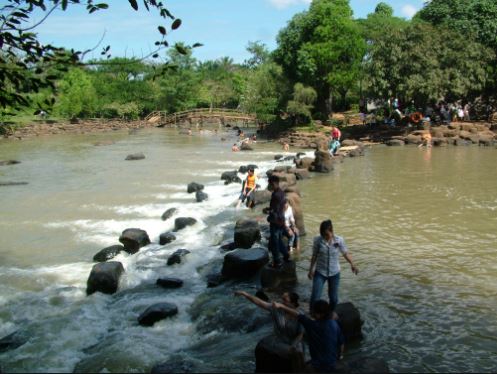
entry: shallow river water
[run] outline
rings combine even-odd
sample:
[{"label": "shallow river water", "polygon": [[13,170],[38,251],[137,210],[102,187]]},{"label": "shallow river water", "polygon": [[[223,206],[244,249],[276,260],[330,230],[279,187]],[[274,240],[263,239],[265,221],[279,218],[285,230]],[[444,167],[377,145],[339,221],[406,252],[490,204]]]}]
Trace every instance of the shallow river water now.
[{"label": "shallow river water", "polygon": [[[149,129],[131,135],[126,132],[70,136],[55,136],[19,141],[0,141],[0,160],[17,159],[21,164],[0,167],[0,182],[29,182],[25,185],[0,187],[0,338],[16,331],[26,342],[16,349],[0,352],[0,367],[7,372],[142,372],[163,361],[177,362],[176,368],[207,372],[254,372],[254,349],[258,340],[272,330],[265,314],[232,295],[234,289],[256,290],[253,283],[231,283],[207,290],[205,276],[222,261],[219,243],[232,237],[235,219],[247,215],[262,215],[232,208],[241,186],[223,184],[219,175],[252,162],[259,166],[259,175],[277,165],[273,157],[281,151],[276,144],[257,143],[255,152],[231,153],[232,133],[224,143],[216,133],[181,135],[172,129]],[[364,324],[364,340],[348,348],[348,356],[373,356],[387,360],[392,371],[403,372],[488,372],[497,370],[497,159],[497,150],[475,147],[422,149],[376,146],[367,150],[364,157],[345,160],[330,174],[299,182],[307,233],[297,259],[299,280],[297,289],[304,299],[309,298],[310,284],[306,277],[312,239],[323,219],[333,218],[336,233],[343,236],[361,272],[355,277],[343,261],[340,301],[351,301],[359,308]],[[132,256],[124,253],[115,258],[126,267],[117,293],[111,296],[98,293],[88,297],[84,293],[94,254],[106,246],[116,244],[122,231],[133,226],[147,231],[153,243]],[[137,325],[136,318],[148,305],[165,300],[178,304],[179,315],[146,328]],[[176,241],[164,247],[157,244],[159,235],[172,229],[174,220],[161,221],[162,212],[174,206],[179,210],[175,216],[195,217],[199,223],[178,233]],[[175,290],[157,289],[154,281],[163,275],[185,279],[185,287]],[[186,185],[193,181],[204,184],[209,200],[199,204],[186,191]],[[191,251],[182,264],[170,267],[164,265],[169,255],[181,247]],[[146,160],[123,161],[129,153],[144,152]],[[94,146],[98,141],[113,141],[109,146]]]}]

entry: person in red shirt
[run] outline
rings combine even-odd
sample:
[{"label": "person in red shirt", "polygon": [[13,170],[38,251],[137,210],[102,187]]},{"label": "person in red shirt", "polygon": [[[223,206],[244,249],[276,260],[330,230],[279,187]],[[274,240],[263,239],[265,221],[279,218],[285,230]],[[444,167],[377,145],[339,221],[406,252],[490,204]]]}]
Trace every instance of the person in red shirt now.
[{"label": "person in red shirt", "polygon": [[339,128],[335,126],[335,127],[332,128],[332,139],[340,141],[341,136],[341,132]]}]

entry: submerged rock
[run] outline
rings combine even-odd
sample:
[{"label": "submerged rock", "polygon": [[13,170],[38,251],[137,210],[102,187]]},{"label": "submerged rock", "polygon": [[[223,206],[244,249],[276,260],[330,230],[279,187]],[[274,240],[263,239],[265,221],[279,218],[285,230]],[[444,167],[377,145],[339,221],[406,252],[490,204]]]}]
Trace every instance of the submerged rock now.
[{"label": "submerged rock", "polygon": [[0,166],[2,166],[18,164],[20,163],[20,161],[14,160],[0,160]]},{"label": "submerged rock", "polygon": [[251,249],[238,249],[225,255],[222,270],[221,272],[224,277],[237,279],[244,278],[248,278],[254,276],[265,264],[269,262],[269,256],[267,250],[263,248],[253,248]]},{"label": "submerged rock", "polygon": [[162,214],[161,218],[164,222],[165,221],[170,218],[177,212],[177,208],[170,208]]},{"label": "submerged rock", "polygon": [[26,185],[29,183],[27,182],[0,182],[0,186],[11,186]]},{"label": "submerged rock", "polygon": [[170,266],[175,264],[179,264],[182,262],[182,258],[188,254],[190,253],[190,251],[186,249],[179,249],[173,253],[168,259],[167,261],[167,265]]},{"label": "submerged rock", "polygon": [[261,239],[261,235],[258,222],[253,219],[242,218],[237,221],[235,225],[234,238],[235,248],[243,248],[247,249],[252,247],[253,244]]},{"label": "submerged rock", "polygon": [[23,345],[28,341],[28,337],[24,334],[18,331],[16,331],[0,339],[0,353],[7,352],[5,351],[13,350]]},{"label": "submerged rock", "polygon": [[90,295],[96,292],[100,292],[108,294],[112,294],[116,292],[118,287],[119,280],[124,270],[123,266],[120,262],[112,261],[110,262],[104,262],[94,265],[87,281],[87,295]]},{"label": "submerged rock", "polygon": [[179,288],[183,286],[183,280],[182,280],[178,278],[165,277],[163,278],[159,278],[156,282],[156,284],[164,288]]},{"label": "submerged rock", "polygon": [[290,345],[283,343],[280,338],[274,335],[269,335],[258,342],[258,343],[255,349],[256,373],[300,373],[304,372],[304,366],[305,366],[303,353],[295,349]]},{"label": "submerged rock", "polygon": [[93,261],[100,262],[104,262],[109,260],[113,258],[119,254],[123,249],[124,251],[124,246],[120,245],[114,245],[105,248],[100,251],[96,254],[94,255],[93,260]]},{"label": "submerged rock", "polygon": [[123,231],[119,239],[119,240],[124,246],[125,251],[131,254],[138,252],[140,248],[147,245],[151,243],[147,231],[135,228],[131,228]]},{"label": "submerged rock", "polygon": [[140,160],[145,159],[145,155],[144,154],[140,152],[140,153],[131,154],[126,157],[125,160],[129,160],[133,161],[136,160]]},{"label": "submerged rock", "polygon": [[356,340],[360,340],[362,337],[362,326],[363,322],[360,317],[360,313],[358,309],[350,302],[341,303],[336,306],[335,311],[339,317],[339,323],[346,341],[349,342]]},{"label": "submerged rock", "polygon": [[237,171],[226,171],[228,172],[223,172],[221,176],[221,180],[224,180],[226,185],[233,183],[240,183],[242,182],[238,175]]},{"label": "submerged rock", "polygon": [[151,306],[146,309],[138,318],[138,323],[143,326],[153,326],[157,322],[163,319],[176,315],[178,312],[177,306],[173,304],[164,302],[165,303],[158,303]]},{"label": "submerged rock", "polygon": [[177,232],[185,228],[185,227],[194,225],[197,221],[195,218],[187,217],[180,217],[175,219],[175,226],[173,231]]}]

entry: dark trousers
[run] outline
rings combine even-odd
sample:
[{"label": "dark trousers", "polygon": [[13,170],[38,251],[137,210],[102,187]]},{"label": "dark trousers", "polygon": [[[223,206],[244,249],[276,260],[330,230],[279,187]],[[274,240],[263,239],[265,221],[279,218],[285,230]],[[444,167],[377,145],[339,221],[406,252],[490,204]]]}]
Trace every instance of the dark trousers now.
[{"label": "dark trousers", "polygon": [[273,258],[273,262],[277,265],[282,264],[282,256],[284,260],[288,260],[289,256],[287,247],[284,244],[282,239],[285,232],[285,227],[274,224],[270,224],[270,230],[269,249],[271,253]]}]

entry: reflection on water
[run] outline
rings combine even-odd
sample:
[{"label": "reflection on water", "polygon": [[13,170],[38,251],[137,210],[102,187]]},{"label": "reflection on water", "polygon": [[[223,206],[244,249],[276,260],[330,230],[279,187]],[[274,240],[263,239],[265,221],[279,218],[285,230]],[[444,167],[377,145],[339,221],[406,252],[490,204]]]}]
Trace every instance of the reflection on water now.
[{"label": "reflection on water", "polygon": [[[0,193],[0,262],[0,337],[19,330],[31,336],[24,346],[0,354],[1,369],[14,372],[31,371],[147,371],[158,362],[188,358],[189,367],[211,372],[254,371],[253,350],[258,340],[269,331],[269,324],[257,329],[257,321],[264,321],[264,314],[232,297],[233,288],[251,289],[252,285],[227,285],[207,291],[204,274],[223,260],[217,244],[232,235],[235,220],[249,212],[233,210],[240,186],[222,184],[220,174],[251,162],[259,165],[261,174],[274,164],[273,157],[281,151],[276,145],[258,143],[255,153],[231,153],[232,137],[223,143],[218,135],[179,136],[174,130],[143,130],[132,136],[122,132],[82,136],[60,136],[16,142],[0,142],[0,159],[17,159],[23,163],[0,168],[0,181],[28,181],[27,186],[3,187]],[[497,365],[496,268],[497,187],[496,150],[475,147],[419,148],[392,148],[380,147],[368,150],[365,157],[344,160],[331,175],[318,175],[300,183],[307,233],[298,259],[299,279],[298,291],[308,299],[311,283],[306,279],[312,240],[322,220],[332,217],[336,232],[343,236],[361,271],[356,277],[343,262],[340,301],[352,301],[362,312],[365,340],[348,350],[348,356],[368,355],[386,359],[393,371],[494,371]],[[118,294],[84,296],[92,256],[104,246],[116,244],[120,233],[128,227],[145,228],[154,243],[134,255],[118,255],[126,270]],[[145,329],[137,325],[136,318],[150,303],[170,300],[179,306],[178,316]],[[198,218],[198,224],[179,233],[177,241],[163,247],[156,244],[159,234],[172,229],[172,221],[161,221],[162,212],[172,207],[178,208],[177,215]],[[174,276],[186,280],[183,289],[163,291],[153,285],[160,276]],[[210,199],[198,205],[186,191],[186,185],[193,181],[204,184]],[[192,250],[184,264],[173,267],[163,266],[167,257],[179,247]],[[147,159],[133,162],[123,161],[128,154],[143,152]],[[238,328],[237,320],[241,315],[251,325]],[[111,140],[114,144],[97,147],[93,143]]]}]

